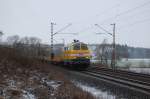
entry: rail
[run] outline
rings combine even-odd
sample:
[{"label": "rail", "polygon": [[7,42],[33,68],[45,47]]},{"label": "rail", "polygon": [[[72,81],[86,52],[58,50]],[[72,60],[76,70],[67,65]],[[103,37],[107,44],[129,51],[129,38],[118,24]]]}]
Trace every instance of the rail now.
[{"label": "rail", "polygon": [[85,71],[82,71],[82,73],[83,73],[90,76],[101,79],[102,80],[104,80],[108,82],[113,83],[119,84],[128,88],[132,89],[132,90],[140,92],[145,94],[150,95],[150,75],[143,74],[131,72],[120,70],[115,70],[115,71],[111,69],[105,68],[90,68]]}]

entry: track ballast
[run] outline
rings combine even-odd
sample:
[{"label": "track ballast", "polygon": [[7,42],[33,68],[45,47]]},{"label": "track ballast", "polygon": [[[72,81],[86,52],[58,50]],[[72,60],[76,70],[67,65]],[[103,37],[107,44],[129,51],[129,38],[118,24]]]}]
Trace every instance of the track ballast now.
[{"label": "track ballast", "polygon": [[121,86],[131,89],[135,91],[137,91],[145,94],[150,96],[150,75],[146,74],[137,73],[129,71],[119,70],[113,70],[108,68],[104,68],[92,67],[94,68],[89,68],[85,71],[83,71],[81,72],[85,74],[93,77],[96,78],[107,81],[107,82],[114,83]]}]

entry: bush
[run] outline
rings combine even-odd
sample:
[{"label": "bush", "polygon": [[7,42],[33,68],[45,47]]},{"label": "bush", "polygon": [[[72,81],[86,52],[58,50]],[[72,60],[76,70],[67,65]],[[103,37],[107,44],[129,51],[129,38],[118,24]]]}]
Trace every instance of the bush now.
[{"label": "bush", "polygon": [[144,61],[140,61],[139,66],[140,68],[144,68],[147,67]]},{"label": "bush", "polygon": [[125,68],[128,69],[130,68],[132,64],[129,62],[125,64]]},{"label": "bush", "polygon": [[[1,53],[0,58],[0,75],[2,76],[0,81],[4,81],[7,79],[12,79],[17,82],[22,82],[21,89],[23,89],[29,86],[30,81],[29,80],[30,78],[34,78],[33,79],[32,81],[34,82],[31,87],[35,86],[38,88],[37,86],[41,84],[41,78],[49,76],[48,77],[49,80],[54,80],[62,82],[60,86],[55,94],[56,99],[94,99],[94,97],[89,93],[77,87],[67,79],[63,73],[59,68],[52,66],[51,66],[48,64],[43,64],[40,60],[39,62],[38,56],[34,56],[34,54],[28,49],[21,50],[22,48],[21,49],[12,47],[8,46],[10,47],[1,47],[0,50]],[[37,93],[40,93],[37,96],[41,94],[44,97],[40,97],[44,99],[45,99],[47,94],[46,88],[42,90],[36,90]],[[18,91],[15,90],[11,92],[13,96],[19,96],[21,93]],[[26,50],[27,54],[24,53],[24,50]],[[40,78],[39,80],[37,77],[37,76]],[[5,78],[4,75],[7,75]],[[0,82],[1,84],[3,83],[1,82]],[[31,53],[33,54],[30,54]]]},{"label": "bush", "polygon": [[148,66],[149,68],[150,66],[150,61]]}]

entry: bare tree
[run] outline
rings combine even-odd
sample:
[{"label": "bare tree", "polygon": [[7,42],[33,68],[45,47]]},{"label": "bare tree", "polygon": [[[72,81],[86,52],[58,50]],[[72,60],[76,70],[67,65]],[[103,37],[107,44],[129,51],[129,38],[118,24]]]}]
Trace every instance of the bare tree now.
[{"label": "bare tree", "polygon": [[20,39],[20,43],[24,45],[28,45],[29,43],[29,37],[24,37]]},{"label": "bare tree", "polygon": [[19,43],[20,37],[18,35],[15,35],[7,37],[7,40],[8,44],[15,45],[18,43]]},{"label": "bare tree", "polygon": [[29,40],[30,44],[35,45],[40,44],[41,40],[41,39],[34,37],[30,37]]},{"label": "bare tree", "polygon": [[0,33],[0,43],[2,39],[2,37],[4,34],[1,30]]},{"label": "bare tree", "polygon": [[100,62],[100,63],[104,65],[108,65],[108,61],[107,63],[109,55],[108,56],[109,51],[108,53],[109,49],[109,46],[107,46],[107,41],[105,38],[102,43],[102,45],[101,43],[98,47],[97,45],[96,52],[97,58]]},{"label": "bare tree", "polygon": [[23,45],[22,49],[24,52],[26,54],[31,57],[37,57],[40,53],[41,49],[41,45],[40,42],[41,44],[41,39],[40,39],[36,37],[24,37],[22,39],[21,37],[20,43]]},{"label": "bare tree", "polygon": [[101,52],[102,56],[102,64],[103,64],[107,65],[108,61],[107,63],[108,59],[108,52],[107,39],[104,39],[101,46],[102,48],[101,47],[102,51],[102,54]]},{"label": "bare tree", "polygon": [[41,41],[39,38],[35,37],[30,37],[29,40],[29,42],[31,46],[32,50],[34,53],[36,57],[38,57],[41,49],[40,43]]},{"label": "bare tree", "polygon": [[3,34],[2,30],[1,32],[0,30],[0,36],[4,35]]}]

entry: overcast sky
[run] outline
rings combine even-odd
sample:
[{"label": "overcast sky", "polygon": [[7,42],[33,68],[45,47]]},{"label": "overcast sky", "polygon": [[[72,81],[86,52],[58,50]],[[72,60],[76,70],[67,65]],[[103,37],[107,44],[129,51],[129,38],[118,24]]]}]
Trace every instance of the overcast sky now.
[{"label": "overcast sky", "polygon": [[[67,24],[72,23],[72,25],[63,31],[62,30],[59,35],[55,35],[55,43],[61,43],[63,38],[67,44],[74,39],[78,39],[81,41],[88,43],[102,43],[103,39],[107,39],[108,43],[112,43],[112,37],[108,35],[98,35],[94,34],[99,32],[104,33],[104,31],[93,25],[98,23],[102,27],[111,32],[112,32],[113,27],[109,24],[116,23],[116,42],[122,44],[126,44],[132,46],[141,47],[145,47],[150,48],[150,0],[0,0],[0,30],[5,33],[5,37],[16,34],[22,37],[25,36],[34,36],[42,39],[43,43],[50,44],[50,21],[57,23],[54,27],[54,32],[56,32],[60,29],[66,26]],[[61,33],[76,33],[76,32],[80,34],[76,35],[62,34]]]}]

